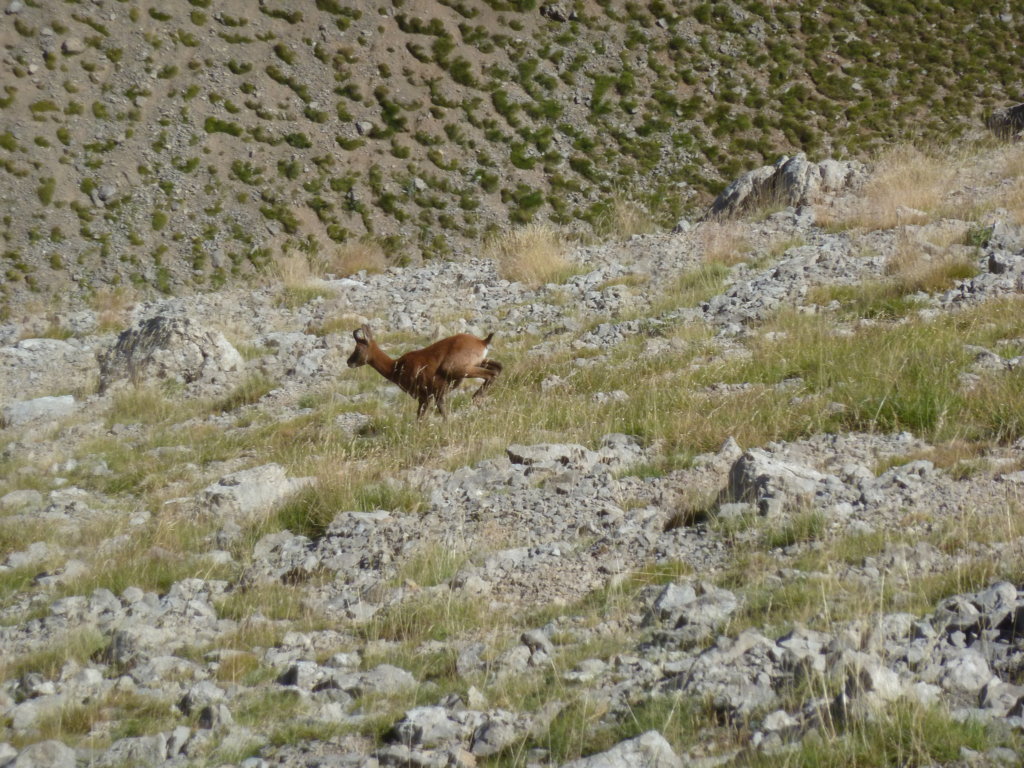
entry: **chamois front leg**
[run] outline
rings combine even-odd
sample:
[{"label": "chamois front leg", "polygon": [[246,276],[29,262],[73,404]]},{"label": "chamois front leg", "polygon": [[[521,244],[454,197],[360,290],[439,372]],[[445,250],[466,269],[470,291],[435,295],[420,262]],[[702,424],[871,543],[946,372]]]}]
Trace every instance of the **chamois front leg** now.
[{"label": "chamois front leg", "polygon": [[433,381],[435,402],[438,412],[443,418],[447,419],[446,395],[448,391],[458,386],[458,380],[451,381],[441,376],[435,376]]}]

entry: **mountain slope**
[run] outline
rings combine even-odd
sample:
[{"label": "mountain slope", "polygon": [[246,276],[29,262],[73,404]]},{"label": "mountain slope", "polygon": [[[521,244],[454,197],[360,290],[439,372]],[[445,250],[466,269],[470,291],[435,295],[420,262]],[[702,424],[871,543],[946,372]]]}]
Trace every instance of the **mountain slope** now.
[{"label": "mountain slope", "polygon": [[121,283],[164,292],[215,285],[264,267],[288,249],[327,260],[337,245],[372,236],[395,261],[456,254],[472,249],[487,232],[530,221],[616,230],[615,206],[629,200],[664,225],[701,206],[735,174],[799,149],[816,156],[861,155],[893,139],[947,138],[977,124],[981,112],[1021,93],[1021,79],[1013,54],[1024,20],[1009,4],[884,1],[845,4],[734,2],[581,2],[539,7],[531,0],[368,3],[321,0],[298,9],[280,2],[190,0],[46,3],[16,0],[9,5],[0,34],[10,72],[0,113],[4,305],[8,310],[33,294],[64,299]]}]

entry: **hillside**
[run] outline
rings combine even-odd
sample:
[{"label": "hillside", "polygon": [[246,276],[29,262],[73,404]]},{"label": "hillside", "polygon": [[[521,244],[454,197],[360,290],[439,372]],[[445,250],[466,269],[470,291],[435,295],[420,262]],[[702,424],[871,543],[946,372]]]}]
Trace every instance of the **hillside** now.
[{"label": "hillside", "polygon": [[[343,279],[287,268],[288,281],[54,313],[0,325],[0,766],[619,766],[1016,765],[1022,748],[1024,396],[1024,148],[962,142],[931,156],[906,147],[882,155],[858,189],[797,208],[773,206],[739,220],[682,225],[679,231],[569,247],[538,227],[533,241],[509,238],[494,258],[441,260]],[[393,355],[454,331],[495,332],[492,354],[505,368],[486,398],[456,393],[450,417],[415,419],[415,402],[368,368],[347,368],[354,330],[366,322]]]},{"label": "hillside", "polygon": [[337,272],[346,270],[346,248],[370,240],[392,264],[475,253],[487,234],[532,221],[600,235],[621,229],[621,211],[633,209],[633,227],[669,226],[707,205],[712,195],[740,172],[801,149],[813,158],[865,157],[892,140],[946,141],[979,124],[984,112],[1018,98],[1023,88],[1015,51],[1024,29],[1024,15],[1008,3],[875,0],[851,3],[769,2],[582,2],[538,5],[532,0],[408,0],[391,4],[321,0],[295,8],[286,3],[200,0],[65,2],[10,0],[0,27],[7,76],[0,105],[3,283],[0,310],[40,312],[119,289],[141,296],[217,288],[297,252]]}]

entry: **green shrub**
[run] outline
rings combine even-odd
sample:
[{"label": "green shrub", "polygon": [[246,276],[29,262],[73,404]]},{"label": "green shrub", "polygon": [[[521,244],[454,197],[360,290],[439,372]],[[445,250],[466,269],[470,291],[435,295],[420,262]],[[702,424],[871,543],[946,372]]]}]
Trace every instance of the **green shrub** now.
[{"label": "green shrub", "polygon": [[48,206],[52,201],[56,186],[56,181],[54,177],[50,177],[42,180],[37,190],[37,195],[40,201],[44,206]]}]

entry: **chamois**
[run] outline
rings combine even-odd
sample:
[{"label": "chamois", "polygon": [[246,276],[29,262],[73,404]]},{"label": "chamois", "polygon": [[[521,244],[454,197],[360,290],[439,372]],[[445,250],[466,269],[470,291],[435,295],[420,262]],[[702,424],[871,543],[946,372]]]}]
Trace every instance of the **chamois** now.
[{"label": "chamois", "polygon": [[408,352],[397,359],[392,359],[378,346],[368,325],[364,325],[352,333],[357,346],[348,359],[348,367],[353,368],[368,364],[383,376],[419,401],[417,419],[423,416],[432,398],[442,417],[447,418],[445,399],[448,392],[458,387],[463,379],[472,378],[483,379],[483,385],[474,393],[473,398],[482,396],[503,368],[500,362],[485,359],[493,333],[482,339],[469,334],[459,334],[445,338],[421,349]]}]

